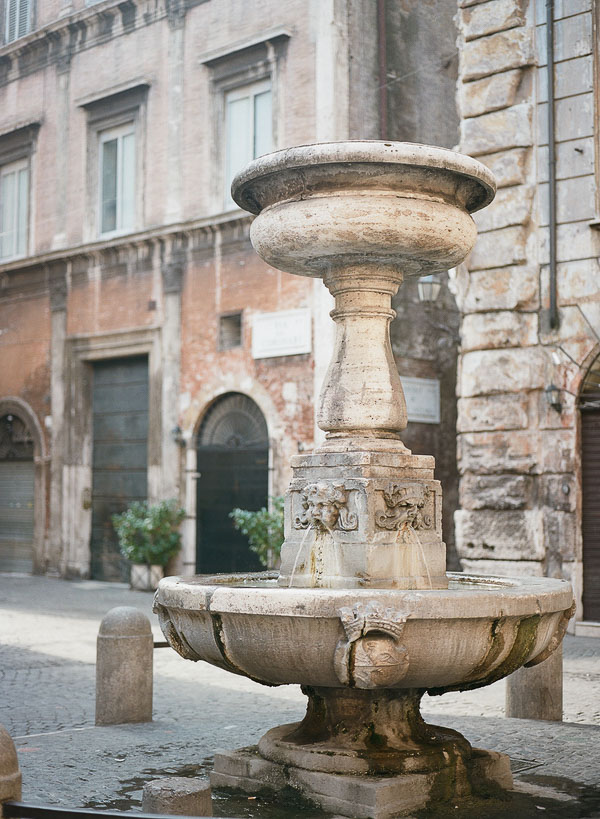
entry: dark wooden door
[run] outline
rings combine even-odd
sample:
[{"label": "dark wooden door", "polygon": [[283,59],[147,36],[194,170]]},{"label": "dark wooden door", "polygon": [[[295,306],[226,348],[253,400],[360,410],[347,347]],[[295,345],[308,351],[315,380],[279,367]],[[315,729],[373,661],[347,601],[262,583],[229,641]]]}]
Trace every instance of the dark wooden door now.
[{"label": "dark wooden door", "polygon": [[133,500],[145,500],[147,496],[148,379],[148,363],[146,356],[97,362],[93,366],[93,464],[92,497],[91,575],[94,579],[115,581],[128,580],[129,572],[128,564],[120,555],[117,539],[111,520],[112,514],[122,512]]},{"label": "dark wooden door", "polygon": [[581,418],[582,438],[582,482],[583,502],[582,507],[583,563],[583,614],[584,620],[600,621],[600,408],[582,408]]},{"label": "dark wooden door", "polygon": [[202,573],[258,571],[262,568],[257,557],[249,548],[247,538],[235,529],[229,514],[236,507],[253,511],[267,505],[268,449],[234,449],[205,447],[198,450],[198,470],[200,474],[197,486],[198,497],[197,508],[197,571]]},{"label": "dark wooden door", "polygon": [[268,463],[269,451],[267,425],[260,409],[249,397],[238,393],[230,393],[221,397],[208,411],[202,423],[198,437],[197,461],[199,476],[197,487],[197,546],[196,569],[202,573],[258,571],[262,567],[256,555],[250,550],[247,538],[235,529],[229,514],[234,507],[255,511],[268,504]]}]

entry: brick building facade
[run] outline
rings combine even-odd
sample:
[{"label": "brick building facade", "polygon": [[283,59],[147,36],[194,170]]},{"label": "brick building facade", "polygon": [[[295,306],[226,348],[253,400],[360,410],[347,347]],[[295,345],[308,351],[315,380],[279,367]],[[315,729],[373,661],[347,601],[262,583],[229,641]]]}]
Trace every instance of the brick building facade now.
[{"label": "brick building facade", "polygon": [[[210,551],[223,535],[212,515],[218,504],[249,505],[285,489],[290,455],[315,444],[314,403],[331,351],[330,305],[322,284],[269,269],[252,251],[248,237],[250,218],[235,207],[227,192],[233,173],[254,155],[289,145],[350,138],[393,138],[455,145],[458,123],[452,96],[457,71],[451,3],[390,3],[365,0],[263,0],[250,4],[227,0],[2,0],[0,63],[0,358],[0,567],[108,579],[121,576],[109,516],[131,499],[176,497],[185,506],[184,547],[177,568],[184,571],[247,568]],[[417,342],[418,354],[408,349],[399,322],[392,332],[399,368],[417,381],[442,382],[441,417],[411,422],[406,441],[416,451],[439,452],[447,494],[446,537],[451,542],[455,492],[453,367],[456,347],[456,308],[448,291],[438,306],[425,309],[415,303],[415,288],[408,287],[397,303]],[[427,87],[427,103],[415,107],[413,97]]]}]

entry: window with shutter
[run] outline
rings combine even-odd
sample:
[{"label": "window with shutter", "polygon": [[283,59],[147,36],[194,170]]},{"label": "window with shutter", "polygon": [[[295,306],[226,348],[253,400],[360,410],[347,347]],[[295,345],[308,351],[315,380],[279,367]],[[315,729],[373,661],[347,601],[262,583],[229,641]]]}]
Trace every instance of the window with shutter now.
[{"label": "window with shutter", "polygon": [[8,43],[26,35],[30,31],[31,25],[31,0],[4,0],[5,4],[5,42]]},{"label": "window with shutter", "polygon": [[27,250],[28,219],[29,209],[29,161],[25,159],[0,167],[0,260],[24,256]]},{"label": "window with shutter", "polygon": [[234,176],[251,160],[271,151],[273,142],[272,107],[272,95],[270,79],[234,89],[226,93],[225,104],[225,127],[226,145],[225,168],[225,208],[229,209],[234,206],[230,191]]},{"label": "window with shutter", "polygon": [[126,125],[100,132],[99,169],[99,196],[100,232],[101,235],[133,229],[135,221],[135,127],[133,122]]}]

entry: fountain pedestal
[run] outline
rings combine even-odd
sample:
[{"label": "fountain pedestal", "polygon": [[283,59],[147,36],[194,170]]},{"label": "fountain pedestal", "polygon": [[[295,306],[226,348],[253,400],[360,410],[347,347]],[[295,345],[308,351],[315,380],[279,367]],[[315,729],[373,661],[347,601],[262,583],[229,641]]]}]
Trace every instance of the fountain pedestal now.
[{"label": "fountain pedestal", "polygon": [[408,814],[425,806],[512,785],[507,756],[475,749],[457,732],[425,724],[418,710],[422,695],[484,686],[546,657],[560,643],[571,612],[572,593],[568,582],[548,579],[523,580],[446,575],[441,526],[441,486],[434,478],[434,458],[409,453],[399,437],[406,424],[406,407],[390,344],[391,299],[405,276],[429,274],[456,266],[472,248],[477,234],[470,213],[492,201],[494,189],[492,173],[476,161],[442,149],[400,143],[352,142],[298,147],[259,158],[234,180],[233,199],[256,215],[250,233],[255,249],[270,265],[295,274],[321,277],[335,298],[336,343],[321,395],[318,422],[327,439],[314,453],[292,459],[293,478],[286,497],[285,534],[280,575],[167,578],[160,582],[154,606],[168,641],[184,657],[203,660],[268,685],[301,683],[310,703],[302,723],[274,728],[262,738],[257,748],[217,754],[211,784],[255,791],[292,785],[327,810],[346,816],[385,819]]}]

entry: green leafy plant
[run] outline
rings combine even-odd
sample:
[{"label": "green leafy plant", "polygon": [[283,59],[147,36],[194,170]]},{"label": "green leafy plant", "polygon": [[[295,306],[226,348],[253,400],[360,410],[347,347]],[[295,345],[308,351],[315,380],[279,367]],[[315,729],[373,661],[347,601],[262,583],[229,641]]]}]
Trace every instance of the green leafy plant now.
[{"label": "green leafy plant", "polygon": [[112,515],[113,525],[117,533],[121,554],[133,563],[140,564],[165,566],[169,559],[177,553],[181,547],[181,536],[178,528],[185,517],[185,510],[180,508],[176,500],[170,499],[150,506],[145,500],[133,502],[123,513]]},{"label": "green leafy plant", "polygon": [[269,510],[264,507],[256,511],[252,511],[235,508],[229,514],[233,521],[235,528],[248,537],[250,549],[257,555],[262,565],[266,567],[274,565],[279,556],[284,537],[284,496],[272,496]]}]

